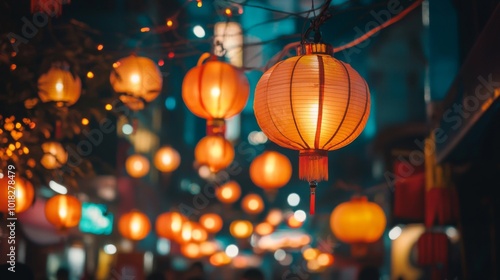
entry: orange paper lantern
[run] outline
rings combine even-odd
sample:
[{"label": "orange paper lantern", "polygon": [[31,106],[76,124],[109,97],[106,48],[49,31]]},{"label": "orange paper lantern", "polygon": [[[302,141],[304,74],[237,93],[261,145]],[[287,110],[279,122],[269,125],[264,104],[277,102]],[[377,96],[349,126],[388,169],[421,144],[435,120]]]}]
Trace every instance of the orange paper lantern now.
[{"label": "orange paper lantern", "polygon": [[[12,180],[8,177],[7,172],[4,174],[0,174],[0,184],[1,188],[0,195],[0,212],[4,213],[8,213],[9,209],[14,209],[14,213],[21,213],[25,211],[32,205],[34,198],[35,191],[33,186],[30,181],[20,177],[13,177],[14,180]],[[6,186],[13,186],[13,188],[9,188]],[[9,184],[9,180],[12,184]]]},{"label": "orange paper lantern", "polygon": [[230,225],[230,232],[233,237],[237,238],[241,238],[241,239],[250,237],[250,236],[253,232],[253,226],[249,221],[245,220],[234,220]]},{"label": "orange paper lantern", "polygon": [[149,172],[150,166],[149,160],[145,157],[141,155],[137,154],[136,154],[129,156],[126,160],[125,165],[127,173],[132,177],[136,178],[140,178],[145,176]]},{"label": "orange paper lantern", "polygon": [[66,151],[60,143],[53,141],[42,143],[41,147],[44,154],[43,155],[40,161],[42,165],[47,169],[55,169],[60,167],[67,162],[68,155]]},{"label": "orange paper lantern", "polygon": [[77,226],[79,222],[81,217],[82,207],[81,203],[75,196],[67,195],[55,195],[46,201],[45,208],[45,213],[47,220],[57,228],[57,229],[62,230]]},{"label": "orange paper lantern", "polygon": [[149,234],[151,227],[150,221],[146,215],[141,212],[137,210],[133,210],[121,216],[118,223],[118,229],[122,236],[128,239],[135,240],[141,240],[145,238]]},{"label": "orange paper lantern", "polygon": [[[209,128],[209,135],[212,127],[219,133],[223,133],[224,129],[224,120],[233,116],[241,112],[247,103],[249,94],[249,83],[244,73],[228,63],[218,61],[216,57],[206,53],[199,58],[197,66],[188,71],[184,78],[182,86],[182,97],[186,105],[191,112],[197,116],[208,120]],[[206,62],[206,58],[211,58]]]},{"label": "orange paper lantern", "polygon": [[56,106],[60,107],[65,106],[70,106],[76,103],[80,96],[81,92],[81,82],[80,78],[69,71],[69,64],[65,62],[57,62],[59,63],[54,63],[47,73],[43,74],[38,80],[38,94],[42,102],[55,102]]},{"label": "orange paper lantern", "polygon": [[196,243],[190,242],[182,245],[181,244],[180,250],[182,254],[186,257],[191,259],[195,259],[201,257],[202,255],[200,245]]},{"label": "orange paper lantern", "polygon": [[250,178],[254,184],[266,190],[270,190],[280,188],[288,183],[292,174],[292,166],[290,160],[284,155],[274,151],[267,151],[256,157],[252,162],[250,166]]},{"label": "orange paper lantern", "polygon": [[262,236],[271,234],[274,230],[274,227],[270,224],[266,222],[263,222],[259,224],[255,227],[255,232],[260,235]]},{"label": "orange paper lantern", "polygon": [[214,135],[210,135],[201,139],[198,143],[195,148],[195,158],[198,163],[202,165],[207,165],[211,171],[215,173],[229,166],[234,158],[234,149],[230,142],[222,136]]},{"label": "orange paper lantern", "polygon": [[356,139],[365,126],[368,119],[370,108],[370,98],[368,86],[365,81],[351,66],[332,57],[333,49],[330,45],[321,44],[305,44],[298,48],[298,56],[292,57],[278,63],[264,73],[256,86],[254,104],[254,110],[257,121],[260,127],[270,140],[283,147],[299,151],[299,178],[309,182],[311,189],[311,214],[314,214],[314,199],[317,182],[328,179],[328,161],[327,152],[344,147]]},{"label": "orange paper lantern", "polygon": [[228,204],[234,203],[234,202],[238,200],[241,195],[241,188],[239,184],[235,181],[230,181],[217,188],[215,193],[218,200],[223,203]]},{"label": "orange paper lantern", "polygon": [[386,223],[386,218],[383,210],[378,204],[368,201],[366,197],[362,196],[363,197],[353,197],[350,201],[339,204],[333,211],[330,217],[330,227],[335,236],[340,240],[346,243],[371,243],[377,241],[382,235],[385,229]]},{"label": "orange paper lantern", "polygon": [[176,150],[171,147],[163,147],[158,150],[155,155],[154,159],[154,163],[157,169],[162,172],[171,172],[177,169],[180,164],[181,159],[179,154]]},{"label": "orange paper lantern", "polygon": [[264,209],[264,203],[262,199],[259,195],[255,194],[247,194],[242,200],[241,204],[242,210],[249,214],[256,214],[261,213]]},{"label": "orange paper lantern", "polygon": [[161,72],[155,62],[148,58],[132,55],[121,59],[113,64],[113,70],[110,76],[110,82],[115,92],[120,94],[120,100],[128,107],[134,111],[140,110],[144,108],[146,104],[154,100],[160,93],[162,88],[163,80]]},{"label": "orange paper lantern", "polygon": [[218,215],[214,213],[209,213],[202,215],[199,220],[199,223],[210,233],[215,233],[219,232],[222,228],[223,224],[223,222],[222,218]]},{"label": "orange paper lantern", "polygon": [[183,223],[188,219],[180,213],[176,212],[167,212],[159,215],[156,220],[155,227],[157,235],[161,237],[179,242],[181,239],[181,232]]}]

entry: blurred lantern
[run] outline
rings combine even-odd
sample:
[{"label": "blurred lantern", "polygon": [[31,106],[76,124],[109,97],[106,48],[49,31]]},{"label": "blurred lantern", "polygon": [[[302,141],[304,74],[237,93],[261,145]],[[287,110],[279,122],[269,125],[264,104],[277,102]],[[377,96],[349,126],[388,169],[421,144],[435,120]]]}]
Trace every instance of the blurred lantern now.
[{"label": "blurred lantern", "polygon": [[255,116],[260,127],[270,140],[283,147],[299,151],[299,178],[309,182],[311,193],[311,214],[314,213],[315,190],[318,181],[328,180],[328,151],[341,148],[354,141],[362,131],[368,119],[370,108],[370,98],[368,86],[365,81],[351,66],[332,57],[333,49],[330,45],[319,43],[301,45],[298,49],[298,55],[278,63],[264,73],[256,86],[254,104]]},{"label": "blurred lantern", "polygon": [[255,194],[247,194],[242,200],[241,204],[242,210],[249,214],[257,214],[261,213],[264,209],[264,203],[262,199],[259,195]]},{"label": "blurred lantern", "polygon": [[77,226],[80,220],[82,211],[82,206],[80,201],[76,197],[69,195],[56,195],[48,199],[45,205],[45,215],[48,221],[56,227],[57,229],[62,230]]},{"label": "blurred lantern", "polygon": [[235,181],[230,181],[217,188],[215,193],[218,200],[223,203],[228,204],[234,203],[234,202],[238,200],[241,194],[241,189],[239,184]]},{"label": "blurred lantern", "polygon": [[181,241],[181,236],[182,226],[185,221],[187,221],[187,218],[181,214],[177,212],[167,212],[159,215],[156,220],[155,227],[157,235],[161,237],[179,242]]},{"label": "blurred lantern", "polygon": [[43,166],[47,169],[54,169],[59,168],[66,163],[68,157],[67,153],[63,147],[59,142],[52,141],[46,142],[41,145],[42,150],[44,154],[43,155],[40,161]]},{"label": "blurred lantern", "polygon": [[334,262],[334,256],[328,253],[320,253],[317,257],[316,259],[319,265],[323,267],[331,266]]},{"label": "blurred lantern", "polygon": [[180,243],[184,244],[194,241],[193,238],[193,230],[195,226],[195,223],[191,221],[187,220],[182,225],[180,239]]},{"label": "blurred lantern", "polygon": [[259,224],[255,227],[255,232],[260,235],[262,236],[271,234],[274,230],[274,227],[270,224],[266,222],[263,222]]},{"label": "blurred lantern", "polygon": [[180,249],[182,254],[186,257],[192,259],[198,258],[202,256],[199,244],[191,242],[181,245]]},{"label": "blurred lantern", "polygon": [[206,231],[204,227],[197,223],[193,223],[193,227],[191,237],[192,237],[192,241],[200,243],[206,241],[208,237],[207,231]]},{"label": "blurred lantern", "polygon": [[342,241],[353,245],[353,255],[362,255],[366,253],[366,248],[364,244],[377,241],[383,234],[386,224],[386,219],[383,209],[377,204],[372,202],[368,202],[366,196],[354,196],[350,201],[339,204],[333,211],[330,217],[330,226],[332,231],[337,238]]},{"label": "blurred lantern", "polygon": [[287,225],[291,228],[298,228],[302,226],[303,224],[303,222],[296,219],[295,215],[291,214],[293,215],[289,215],[287,219]]},{"label": "blurred lantern", "polygon": [[55,102],[56,106],[61,107],[66,106],[70,106],[76,103],[80,96],[81,92],[81,81],[79,77],[70,72],[68,62],[56,62],[58,63],[53,63],[48,72],[39,77],[38,82],[38,94],[42,102]]},{"label": "blurred lantern", "polygon": [[[190,111],[197,116],[207,120],[207,134],[223,136],[225,131],[225,119],[232,117],[241,112],[247,103],[249,94],[249,83],[244,73],[230,64],[217,60],[216,56],[205,53],[199,59],[197,66],[188,71],[184,78],[182,86],[182,95],[184,102]],[[207,58],[211,58],[205,63],[204,63]]]},{"label": "blurred lantern", "polygon": [[115,92],[120,93],[120,100],[133,111],[142,110],[146,104],[154,100],[161,92],[163,81],[162,75],[156,63],[149,58],[132,55],[121,59],[113,64],[113,70],[110,76],[110,82]]},{"label": "blurred lantern", "polygon": [[176,150],[171,147],[164,147],[159,149],[156,153],[154,157],[154,163],[157,169],[162,172],[171,172],[176,170],[180,164],[181,159],[179,154]]},{"label": "blurred lantern", "polygon": [[316,259],[320,254],[320,251],[318,249],[314,248],[308,248],[304,250],[302,254],[304,259],[309,261],[312,260]]},{"label": "blurred lantern", "polygon": [[267,151],[256,157],[252,162],[250,166],[250,177],[253,183],[259,187],[263,188],[266,192],[266,194],[270,195],[274,198],[275,190],[282,187],[288,183],[292,174],[292,166],[290,160],[286,156],[274,151]]},{"label": "blurred lantern", "polygon": [[215,233],[219,232],[222,228],[223,224],[223,222],[222,218],[218,215],[214,213],[209,213],[202,215],[199,220],[199,223],[210,233]]},{"label": "blurred lantern", "polygon": [[199,244],[201,254],[207,256],[213,255],[218,249],[218,244],[213,241],[206,241]]},{"label": "blurred lantern", "polygon": [[[0,212],[7,213],[10,207],[11,209],[15,209],[15,213],[21,213],[25,211],[32,205],[34,198],[34,188],[31,182],[21,177],[16,177],[12,180],[6,175],[8,174],[3,174],[3,177],[0,178],[0,185],[3,189],[0,192]],[[15,190],[12,190],[12,192],[7,188],[9,181],[14,181],[15,181],[14,186]],[[15,201],[9,200],[9,196],[15,194]]]},{"label": "blurred lantern", "polygon": [[229,166],[233,160],[234,156],[234,149],[229,141],[222,136],[210,136],[210,135],[201,139],[198,143],[195,148],[195,158],[197,162],[201,165],[207,165],[211,172],[215,173]]},{"label": "blurred lantern", "polygon": [[135,154],[130,156],[126,159],[125,166],[127,172],[130,176],[135,178],[139,178],[144,176],[149,172],[150,166],[149,160],[145,157],[141,155],[137,154]]},{"label": "blurred lantern", "polygon": [[137,210],[133,210],[121,216],[118,223],[118,228],[121,235],[126,238],[132,240],[141,240],[145,238],[149,234],[151,227],[150,221],[147,216],[143,213]]},{"label": "blurred lantern", "polygon": [[242,239],[250,237],[250,236],[253,232],[253,226],[249,221],[243,220],[234,220],[230,225],[230,232],[233,237]]},{"label": "blurred lantern", "polygon": [[271,209],[268,214],[266,218],[266,222],[267,222],[273,226],[278,226],[276,225],[280,224],[283,219],[283,214],[281,210],[279,209]]},{"label": "blurred lantern", "polygon": [[231,262],[231,258],[224,252],[218,252],[214,254],[209,258],[209,260],[210,264],[216,267],[219,266],[221,266],[229,264]]}]

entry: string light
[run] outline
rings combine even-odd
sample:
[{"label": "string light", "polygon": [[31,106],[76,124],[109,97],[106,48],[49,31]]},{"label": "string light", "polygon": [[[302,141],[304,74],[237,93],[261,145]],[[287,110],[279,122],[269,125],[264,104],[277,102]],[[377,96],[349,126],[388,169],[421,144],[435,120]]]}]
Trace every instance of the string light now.
[{"label": "string light", "polygon": [[158,66],[161,66],[159,67],[164,66],[164,60],[162,59],[161,58],[158,62]]},{"label": "string light", "polygon": [[200,8],[201,8],[203,4],[201,0],[197,0],[197,7]]},{"label": "string light", "polygon": [[168,58],[171,59],[173,59],[175,57],[175,53],[172,51],[171,50],[168,54]]},{"label": "string light", "polygon": [[87,78],[91,79],[95,77],[94,76],[93,72],[89,71],[87,74]]},{"label": "string light", "polygon": [[169,18],[166,22],[166,26],[168,27],[172,27],[173,25],[173,21],[170,19]]},{"label": "string light", "polygon": [[230,8],[226,8],[225,10],[225,14],[230,17],[231,15],[232,17],[232,12]]},{"label": "string light", "polygon": [[89,124],[89,120],[86,118],[82,118],[81,122],[83,126],[84,125],[85,126]]},{"label": "string light", "polygon": [[143,33],[151,31],[150,30],[150,28],[148,27],[143,27],[139,30]]},{"label": "string light", "polygon": [[15,64],[11,64],[10,68],[12,71],[16,69],[17,67],[17,65]]},{"label": "string light", "polygon": [[97,50],[99,51],[103,50],[103,46],[104,45],[100,44],[97,46]]},{"label": "string light", "polygon": [[105,110],[109,111],[112,110],[113,106],[110,104],[106,104],[105,106]]}]

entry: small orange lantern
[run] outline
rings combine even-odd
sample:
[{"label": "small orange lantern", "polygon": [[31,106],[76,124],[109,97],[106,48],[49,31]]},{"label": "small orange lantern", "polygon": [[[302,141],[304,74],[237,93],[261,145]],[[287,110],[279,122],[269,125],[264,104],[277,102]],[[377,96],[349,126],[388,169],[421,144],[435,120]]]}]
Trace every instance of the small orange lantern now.
[{"label": "small orange lantern", "polygon": [[186,257],[192,259],[200,258],[202,255],[201,251],[200,246],[199,244],[192,242],[191,242],[181,245],[180,249],[182,254]]},{"label": "small orange lantern", "polygon": [[182,224],[188,219],[180,213],[176,212],[167,212],[162,214],[157,217],[155,225],[157,235],[161,237],[179,242],[181,239]]},{"label": "small orange lantern", "polygon": [[214,213],[209,213],[202,215],[199,220],[199,223],[210,233],[215,233],[219,232],[222,228],[223,224],[223,222],[222,218],[218,215]]},{"label": "small orange lantern", "polygon": [[223,203],[228,204],[234,203],[234,202],[238,200],[241,195],[241,188],[239,184],[235,181],[230,181],[217,188],[215,193],[218,200]]},{"label": "small orange lantern", "polygon": [[143,156],[138,154],[136,154],[129,156],[126,160],[125,165],[127,172],[130,176],[135,178],[139,178],[144,176],[149,172],[150,166],[149,160],[147,158]]},{"label": "small orange lantern", "polygon": [[[217,60],[216,56],[205,53],[199,59],[197,66],[188,71],[184,78],[182,86],[182,95],[184,102],[190,111],[197,116],[207,120],[209,136],[213,132],[224,133],[224,120],[233,116],[241,112],[247,103],[249,94],[249,83],[244,73],[230,64]],[[206,58],[211,58],[206,62]]]},{"label": "small orange lantern", "polygon": [[43,155],[40,161],[42,165],[47,169],[55,169],[60,167],[67,162],[68,155],[66,151],[60,143],[53,141],[42,143],[41,147],[44,154]]},{"label": "small orange lantern", "polygon": [[318,181],[328,180],[328,151],[339,149],[347,145],[356,139],[365,127],[370,111],[370,96],[368,87],[365,81],[350,65],[333,58],[333,47],[322,43],[307,43],[300,46],[297,51],[298,55],[279,62],[264,73],[256,86],[254,102],[254,110],[257,121],[262,130],[271,141],[283,147],[299,151],[299,178],[309,182],[311,193],[311,204],[310,213],[314,214],[315,190]]},{"label": "small orange lantern", "polygon": [[206,241],[208,238],[208,234],[205,228],[199,224],[195,222],[193,222],[193,227],[191,237],[192,237],[192,241],[199,243]]},{"label": "small orange lantern", "polygon": [[133,111],[142,110],[146,104],[154,100],[161,92],[163,81],[162,75],[158,67],[155,62],[148,58],[132,55],[121,59],[113,64],[113,70],[110,76],[110,82],[115,92],[120,93],[120,100]]},{"label": "small orange lantern", "polygon": [[196,226],[194,222],[187,220],[182,225],[180,238],[179,242],[185,244],[190,242],[194,242],[193,234],[193,230],[194,230]]},{"label": "small orange lantern", "polygon": [[[386,218],[383,210],[377,203],[369,202],[365,196],[355,196],[350,201],[339,204],[332,212],[330,219],[330,227],[335,236],[340,240],[346,243],[350,243],[357,247],[358,244],[371,243],[377,241],[382,235],[385,229],[386,223]],[[353,248],[353,249],[361,252],[366,251],[362,248]]]},{"label": "small orange lantern", "polygon": [[218,252],[214,254],[213,254],[209,259],[210,264],[216,267],[226,265],[230,263],[231,263],[231,258],[224,252]]},{"label": "small orange lantern", "polygon": [[207,256],[213,255],[219,248],[219,247],[215,241],[204,241],[199,245],[201,254]]},{"label": "small orange lantern", "polygon": [[287,225],[291,228],[300,228],[303,224],[303,222],[298,220],[297,219],[292,213],[287,219]]},{"label": "small orange lantern", "polygon": [[272,226],[276,226],[280,224],[283,219],[283,214],[281,210],[279,209],[271,209],[268,214],[266,218],[266,222],[272,225]]},{"label": "small orange lantern", "polygon": [[162,172],[171,172],[177,169],[180,164],[181,159],[179,154],[176,150],[171,147],[163,147],[158,150],[155,155],[154,159],[154,163],[157,169]]},{"label": "small orange lantern", "polygon": [[57,62],[59,63],[54,63],[47,73],[43,74],[38,80],[38,94],[42,102],[55,102],[56,106],[60,107],[65,106],[70,106],[76,103],[80,96],[81,92],[81,82],[80,78],[69,71],[69,64],[65,62]]},{"label": "small orange lantern", "polygon": [[57,229],[62,230],[77,226],[79,222],[81,217],[82,207],[81,203],[76,197],[69,195],[55,195],[46,201],[45,208],[45,213],[47,220],[57,228]]},{"label": "small orange lantern", "polygon": [[[0,186],[3,188],[0,192],[0,212],[7,213],[9,209],[14,209],[15,213],[21,213],[25,211],[32,205],[34,198],[34,188],[30,181],[20,177],[14,178],[14,180],[10,180],[7,174],[0,174]],[[11,189],[6,186],[12,186],[15,188]],[[7,183],[14,181],[13,185]]]},{"label": "small orange lantern", "polygon": [[264,203],[262,199],[259,195],[255,194],[248,194],[242,199],[241,206],[243,210],[244,211],[249,214],[256,214],[261,213],[264,209]]},{"label": "small orange lantern", "polygon": [[137,210],[133,210],[121,216],[119,220],[118,227],[119,231],[123,237],[133,240],[141,240],[145,238],[149,234],[151,227],[150,221],[147,216],[143,213]]},{"label": "small orange lantern", "polygon": [[271,234],[274,230],[274,227],[270,224],[266,222],[265,222],[258,224],[255,228],[255,232],[260,235],[262,236]]},{"label": "small orange lantern", "polygon": [[230,225],[230,232],[233,237],[242,239],[250,237],[253,232],[253,226],[249,221],[245,220],[234,220]]},{"label": "small orange lantern", "polygon": [[267,151],[256,157],[252,162],[250,166],[250,178],[254,184],[266,190],[271,190],[283,187],[285,185],[289,182],[292,174],[292,166],[290,160],[284,155],[274,151]]},{"label": "small orange lantern", "polygon": [[234,156],[234,149],[230,142],[222,136],[213,135],[209,135],[201,139],[198,143],[195,148],[195,158],[198,163],[202,165],[207,165],[211,171],[215,173],[229,166],[233,160]]}]

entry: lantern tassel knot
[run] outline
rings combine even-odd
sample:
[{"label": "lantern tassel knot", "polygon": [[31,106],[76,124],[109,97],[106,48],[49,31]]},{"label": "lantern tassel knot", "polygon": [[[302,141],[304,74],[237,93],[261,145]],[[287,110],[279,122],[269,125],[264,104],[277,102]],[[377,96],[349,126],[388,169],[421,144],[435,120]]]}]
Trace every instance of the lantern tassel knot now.
[{"label": "lantern tassel knot", "polygon": [[315,181],[324,181],[328,180],[328,158],[327,151],[319,150],[301,150],[299,154],[299,178],[308,182]]}]

